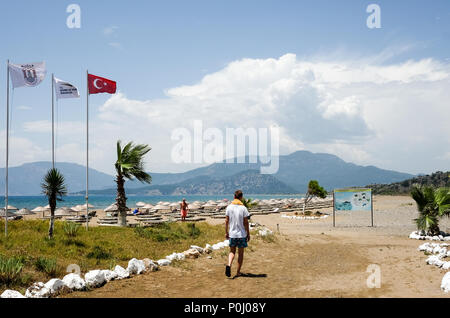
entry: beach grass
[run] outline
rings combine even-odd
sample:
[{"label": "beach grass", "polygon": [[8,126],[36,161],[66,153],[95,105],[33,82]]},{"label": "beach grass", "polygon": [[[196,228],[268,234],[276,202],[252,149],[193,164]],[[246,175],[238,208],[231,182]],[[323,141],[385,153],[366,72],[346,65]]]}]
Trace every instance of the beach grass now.
[{"label": "beach grass", "polygon": [[[91,227],[87,232],[83,225],[76,230],[65,222],[55,221],[54,239],[48,239],[48,221],[34,220],[20,220],[8,223],[9,237],[0,234],[0,259],[4,269],[0,265],[0,291],[10,288],[14,288],[22,292],[34,282],[41,281],[45,283],[52,278],[62,278],[66,273],[67,267],[72,264],[78,265],[83,273],[95,269],[109,269],[118,264],[126,268],[129,260],[133,258],[158,260],[174,252],[180,252],[189,249],[190,245],[204,246],[208,243],[213,244],[224,240],[223,226],[209,224],[205,222],[195,223],[169,223],[147,228]],[[0,228],[4,228],[4,222],[0,220]]]}]

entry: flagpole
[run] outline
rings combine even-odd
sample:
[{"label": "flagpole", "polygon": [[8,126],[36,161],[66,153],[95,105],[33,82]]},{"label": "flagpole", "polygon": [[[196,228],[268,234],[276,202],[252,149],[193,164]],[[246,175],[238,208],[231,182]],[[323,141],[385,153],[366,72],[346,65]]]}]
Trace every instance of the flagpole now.
[{"label": "flagpole", "polygon": [[55,148],[54,141],[55,143],[54,134],[54,75],[52,72],[52,167],[54,170],[55,166]]},{"label": "flagpole", "polygon": [[86,202],[86,230],[88,230],[89,219],[88,216],[88,192],[89,182],[88,184],[89,178],[88,170],[89,164],[89,74],[87,69],[86,74],[86,90],[87,88],[86,94],[87,98],[86,105],[86,198],[85,196]]},{"label": "flagpole", "polygon": [[9,235],[8,234],[8,176],[9,156],[9,89],[10,91],[9,84],[10,81],[9,76],[9,60],[7,60],[7,93],[6,114],[6,161],[5,182],[5,236]]}]

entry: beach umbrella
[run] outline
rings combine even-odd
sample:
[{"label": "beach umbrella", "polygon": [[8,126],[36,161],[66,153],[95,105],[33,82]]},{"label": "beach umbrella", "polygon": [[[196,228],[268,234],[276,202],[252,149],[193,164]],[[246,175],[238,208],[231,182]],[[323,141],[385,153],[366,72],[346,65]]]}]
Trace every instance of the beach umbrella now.
[{"label": "beach umbrella", "polygon": [[142,207],[145,209],[152,209],[154,206],[150,204],[146,204]]},{"label": "beach umbrella", "polygon": [[229,204],[225,202],[222,202],[218,204],[217,207],[227,207]]},{"label": "beach umbrella", "polygon": [[55,211],[55,215],[58,216],[72,216],[72,214],[71,214],[69,209],[67,207],[64,207],[60,208]]},{"label": "beach umbrella", "polygon": [[157,205],[152,208],[156,210],[168,210],[170,209],[169,206],[164,205],[160,204]]},{"label": "beach umbrella", "polygon": [[201,206],[197,204],[192,204],[191,206],[190,204],[188,208],[191,210],[197,210],[201,208]]},{"label": "beach umbrella", "polygon": [[[3,208],[1,209],[0,210],[0,216],[5,217],[5,209]],[[13,216],[17,215],[16,214],[12,212],[10,212],[8,211],[7,215],[8,217]]]},{"label": "beach umbrella", "polygon": [[8,205],[8,212],[15,211],[19,210],[19,209],[11,205]]},{"label": "beach umbrella", "polygon": [[106,208],[105,207],[104,212],[117,212],[118,210],[117,204],[115,203],[112,204]]},{"label": "beach umbrella", "polygon": [[22,208],[24,209],[20,209],[17,213],[19,215],[34,215],[35,213],[26,208]]},{"label": "beach umbrella", "polygon": [[147,204],[146,203],[141,201],[136,203],[136,207],[143,207]]},{"label": "beach umbrella", "polygon": [[35,212],[43,212],[44,211],[44,207],[40,206],[37,207],[30,211]]}]

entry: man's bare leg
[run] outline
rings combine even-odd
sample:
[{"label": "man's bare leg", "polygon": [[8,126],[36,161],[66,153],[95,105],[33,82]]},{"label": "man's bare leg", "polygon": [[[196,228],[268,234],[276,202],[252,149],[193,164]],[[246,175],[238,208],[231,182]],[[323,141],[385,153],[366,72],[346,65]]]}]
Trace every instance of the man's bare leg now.
[{"label": "man's bare leg", "polygon": [[237,274],[238,276],[242,274],[241,273],[240,271],[243,263],[244,257],[244,250],[246,249],[242,248],[239,248],[238,251],[238,263]]},{"label": "man's bare leg", "polygon": [[230,277],[231,273],[231,267],[234,260],[236,251],[236,247],[230,247],[230,251],[229,255],[228,264],[226,268],[226,276],[229,277]]},{"label": "man's bare leg", "polygon": [[229,259],[228,266],[230,266],[231,267],[234,260],[236,251],[236,247],[230,247]]}]

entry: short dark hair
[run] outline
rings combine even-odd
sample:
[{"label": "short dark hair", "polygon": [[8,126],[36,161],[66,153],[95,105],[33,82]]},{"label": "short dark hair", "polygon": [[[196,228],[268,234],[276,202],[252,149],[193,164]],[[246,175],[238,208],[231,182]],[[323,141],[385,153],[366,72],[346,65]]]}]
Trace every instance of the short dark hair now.
[{"label": "short dark hair", "polygon": [[243,192],[241,190],[237,190],[234,195],[235,199],[242,199],[243,195]]}]

